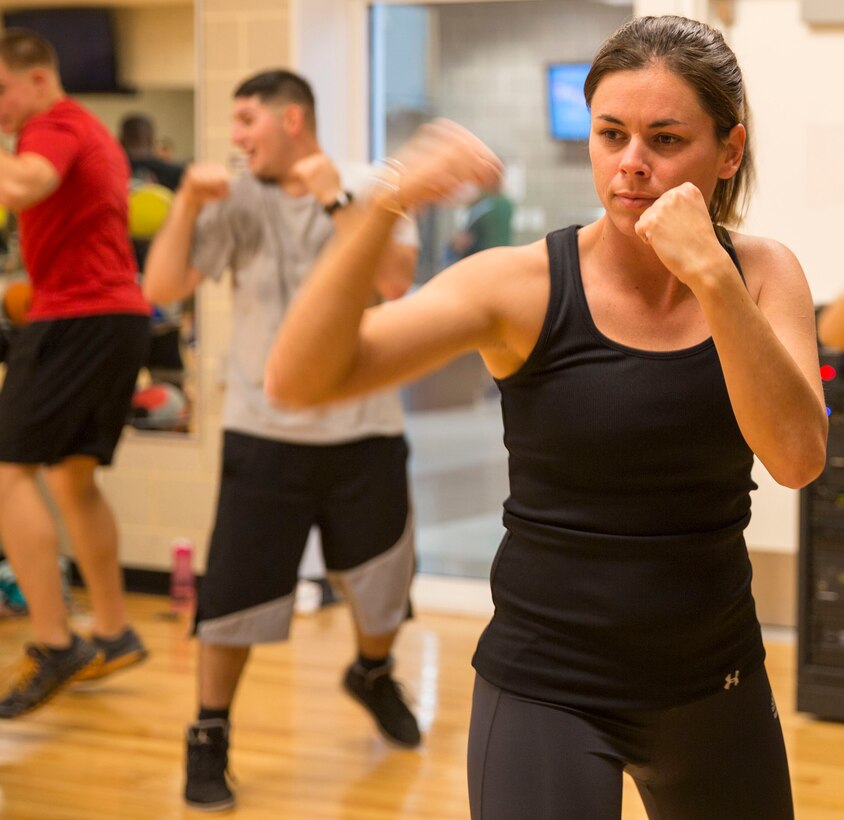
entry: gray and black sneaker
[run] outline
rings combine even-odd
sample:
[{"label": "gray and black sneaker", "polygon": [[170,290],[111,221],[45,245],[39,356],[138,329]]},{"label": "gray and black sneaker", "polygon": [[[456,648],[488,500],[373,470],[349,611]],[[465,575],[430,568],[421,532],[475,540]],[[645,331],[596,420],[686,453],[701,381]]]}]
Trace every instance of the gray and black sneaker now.
[{"label": "gray and black sneaker", "polygon": [[38,644],[30,644],[26,648],[22,666],[18,679],[0,703],[0,718],[15,718],[44,704],[71,682],[79,680],[102,663],[102,654],[94,644],[74,634],[70,647],[66,650],[55,651]]},{"label": "gray and black sneaker", "polygon": [[115,672],[140,663],[148,657],[149,653],[139,636],[131,626],[127,626],[117,638],[109,640],[94,635],[91,639],[95,645],[103,654],[103,662],[82,673],[76,680],[92,680],[102,678]]},{"label": "gray and black sneaker", "polygon": [[186,804],[194,809],[211,812],[227,810],[235,806],[235,798],[229,786],[228,755],[229,721],[217,719],[201,720],[188,726],[186,734],[187,742],[186,777],[184,796]]},{"label": "gray and black sneaker", "polygon": [[392,678],[393,660],[389,658],[384,665],[368,670],[355,661],[347,670],[343,683],[345,690],[371,713],[381,734],[389,741],[402,747],[413,748],[420,744],[421,736],[416,719],[404,702],[399,684]]}]

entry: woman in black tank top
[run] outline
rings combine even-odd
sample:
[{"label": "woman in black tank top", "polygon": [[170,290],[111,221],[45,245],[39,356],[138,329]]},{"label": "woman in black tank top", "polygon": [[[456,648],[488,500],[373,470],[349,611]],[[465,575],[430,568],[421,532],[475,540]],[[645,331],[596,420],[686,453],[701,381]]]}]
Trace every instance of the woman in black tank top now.
[{"label": "woman in black tank top", "polygon": [[719,32],[699,22],[668,16],[636,19],[618,29],[597,54],[584,88],[592,117],[590,150],[595,186],[606,213],[592,225],[569,227],[527,247],[488,250],[453,265],[408,299],[366,310],[375,264],[395,220],[407,211],[446,199],[459,183],[494,184],[501,167],[486,145],[447,121],[425,126],[392,164],[352,230],[320,259],[279,334],[267,365],[266,389],[271,398],[294,406],[336,400],[419,376],[470,349],[478,350],[500,388],[510,468],[510,494],[504,505],[505,536],[491,571],[495,612],[472,661],[478,673],[470,736],[469,770],[472,817],[487,820],[619,817],[622,771],[634,776],[650,817],[684,820],[732,817],[786,820],[793,815],[782,733],[764,672],[764,652],[750,588],[751,569],[742,533],[749,519],[754,455],[783,486],[802,487],[816,477],[824,466],[827,423],[819,376],[811,297],[799,263],[783,245],[720,228],[737,223],[752,173],[741,71]]}]

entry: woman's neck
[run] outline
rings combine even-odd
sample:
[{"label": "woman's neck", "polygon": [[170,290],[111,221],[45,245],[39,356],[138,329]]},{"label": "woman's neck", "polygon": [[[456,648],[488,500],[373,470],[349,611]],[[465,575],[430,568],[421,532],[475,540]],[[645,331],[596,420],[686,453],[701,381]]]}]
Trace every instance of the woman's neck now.
[{"label": "woman's neck", "polygon": [[644,297],[662,302],[685,299],[688,289],[665,266],[651,247],[645,244],[636,234],[628,235],[619,230],[607,217],[603,217],[582,229],[580,242],[581,266],[585,265],[614,281],[619,287],[637,289]]}]

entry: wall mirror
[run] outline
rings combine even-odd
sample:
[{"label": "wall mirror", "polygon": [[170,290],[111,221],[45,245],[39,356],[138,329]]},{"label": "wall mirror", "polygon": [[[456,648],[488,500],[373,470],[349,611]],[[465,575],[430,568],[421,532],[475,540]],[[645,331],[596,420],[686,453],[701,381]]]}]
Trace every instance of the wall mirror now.
[{"label": "wall mirror", "polygon": [[[146,248],[167,212],[179,169],[195,156],[195,77],[196,69],[194,3],[181,0],[125,0],[118,5],[65,3],[60,0],[3,3],[0,27],[21,26],[38,32],[51,41],[58,51],[63,83],[68,95],[90,109],[118,139],[125,121],[131,117],[136,127],[129,121],[126,133],[135,138],[132,185],[129,192],[130,232],[141,268]],[[199,338],[194,300],[178,305],[154,305],[150,328],[150,359],[140,374],[128,425],[142,434],[186,436],[196,433],[199,363]],[[0,213],[0,288],[10,309],[0,322],[0,347],[14,343],[18,311],[25,303],[25,270],[18,251],[15,216],[4,211]],[[148,151],[143,146],[146,126],[152,129]],[[145,150],[151,161],[142,160]]]}]

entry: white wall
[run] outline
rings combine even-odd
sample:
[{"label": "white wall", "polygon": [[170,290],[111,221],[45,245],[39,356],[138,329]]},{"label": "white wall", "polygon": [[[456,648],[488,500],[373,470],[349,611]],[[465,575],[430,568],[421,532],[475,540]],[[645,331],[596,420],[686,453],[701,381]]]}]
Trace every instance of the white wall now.
[{"label": "white wall", "polygon": [[841,147],[844,143],[844,97],[840,92],[840,79],[844,74],[844,26],[810,27],[800,19],[800,0],[741,0],[736,5],[735,23],[728,31],[729,40],[743,66],[753,113],[757,159],[758,186],[746,227],[748,231],[777,238],[790,247],[801,260],[817,303],[826,302],[844,290],[844,269],[840,249],[840,237],[844,220],[844,166],[841,161]]},{"label": "white wall", "polygon": [[366,161],[368,157],[367,111],[368,107],[368,60],[366,52],[367,28],[366,4],[357,0],[290,0],[292,68],[307,78],[314,88],[317,104],[318,133],[323,149],[334,158]]}]

